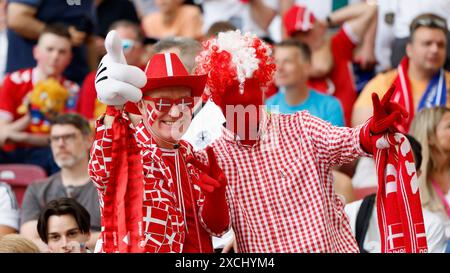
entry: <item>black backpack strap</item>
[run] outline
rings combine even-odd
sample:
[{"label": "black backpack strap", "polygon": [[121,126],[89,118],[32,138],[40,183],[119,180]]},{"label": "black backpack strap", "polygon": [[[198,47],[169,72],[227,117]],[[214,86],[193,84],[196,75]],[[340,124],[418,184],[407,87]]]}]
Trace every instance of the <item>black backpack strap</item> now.
[{"label": "black backpack strap", "polygon": [[361,253],[367,253],[367,251],[363,249],[364,241],[369,225],[370,220],[375,202],[376,194],[367,195],[363,200],[359,210],[356,218],[355,237]]}]

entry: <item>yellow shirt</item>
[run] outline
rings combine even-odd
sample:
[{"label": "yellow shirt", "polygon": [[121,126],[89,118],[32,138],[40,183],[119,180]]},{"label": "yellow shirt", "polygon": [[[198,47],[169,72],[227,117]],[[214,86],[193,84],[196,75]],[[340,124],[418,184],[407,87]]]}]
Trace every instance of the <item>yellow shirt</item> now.
[{"label": "yellow shirt", "polygon": [[[372,108],[372,98],[371,100],[372,93],[377,93],[380,99],[385,93],[394,81],[397,76],[397,69],[395,69],[378,75],[368,82],[357,99],[354,105],[354,109],[359,108]],[[429,81],[423,81],[412,79],[410,77],[410,87],[412,92],[414,107],[416,109],[425,91]],[[450,106],[450,96],[449,92],[450,86],[450,71],[445,71],[446,86],[447,92],[447,106]]]}]

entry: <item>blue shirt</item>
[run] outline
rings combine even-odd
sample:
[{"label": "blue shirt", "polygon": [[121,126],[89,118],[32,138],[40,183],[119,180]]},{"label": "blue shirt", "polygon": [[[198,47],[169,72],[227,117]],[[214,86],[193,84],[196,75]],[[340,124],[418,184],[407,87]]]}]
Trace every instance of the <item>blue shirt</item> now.
[{"label": "blue shirt", "polygon": [[[47,24],[52,23],[61,23],[68,26],[73,25],[79,30],[90,34],[96,24],[96,16],[95,7],[92,0],[9,0],[8,3],[17,3],[24,4],[37,9],[35,18]],[[22,69],[36,66],[36,62],[33,57],[32,52],[32,47],[36,44],[36,40],[30,40],[24,38],[9,28],[7,31],[8,46],[6,72],[9,73]],[[64,74],[68,79],[75,81],[80,84],[89,70],[87,62],[87,49],[85,45],[73,49],[73,58],[71,63]]]},{"label": "blue shirt", "polygon": [[285,93],[281,88],[280,91],[266,100],[266,106],[270,112],[275,112],[285,114],[291,114],[295,113],[299,111],[306,110],[310,112],[310,114],[329,122],[333,125],[338,126],[344,126],[344,117],[342,107],[339,101],[335,97],[323,94],[311,89],[309,91],[309,95],[307,99],[302,103],[297,105],[292,106],[288,105],[286,101]]}]

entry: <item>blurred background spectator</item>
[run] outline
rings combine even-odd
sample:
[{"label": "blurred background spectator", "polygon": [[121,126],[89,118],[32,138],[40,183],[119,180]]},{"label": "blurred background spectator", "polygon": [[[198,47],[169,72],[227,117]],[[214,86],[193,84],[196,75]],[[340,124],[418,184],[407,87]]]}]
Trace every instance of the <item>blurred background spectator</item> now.
[{"label": "blurred background spectator", "polygon": [[37,62],[35,67],[22,69],[7,75],[0,91],[0,164],[11,163],[24,163],[40,165],[50,175],[59,169],[54,163],[48,143],[48,135],[50,122],[56,114],[75,110],[79,89],[78,85],[62,76],[63,72],[72,58],[70,35],[67,29],[60,24],[45,25],[40,35],[37,44],[33,50],[33,55]]},{"label": "blurred background spectator", "polygon": [[410,130],[411,134],[422,144],[423,163],[422,174],[419,179],[420,196],[423,207],[436,214],[443,222],[445,226],[445,234],[448,241],[450,237],[450,168],[449,164],[450,160],[450,109],[443,107],[425,108],[419,112],[414,119]]},{"label": "blurred background spectator", "polygon": [[88,155],[90,147],[92,143],[92,137],[89,123],[79,115],[75,114],[66,114],[58,117],[54,122],[51,129],[50,140],[52,151],[56,162],[61,169],[61,171],[47,178],[45,182],[37,182],[32,184],[27,188],[22,205],[20,233],[33,241],[40,246],[41,250],[46,249],[40,240],[36,228],[37,222],[40,214],[47,203],[55,199],[62,197],[70,197],[76,200],[89,211],[92,234],[91,239],[87,244],[89,248],[93,249],[97,240],[101,225],[100,220],[100,213],[98,195],[95,187],[88,175]]},{"label": "blurred background spectator", "polygon": [[144,32],[147,37],[158,38],[158,39],[178,36],[196,39],[202,38],[202,31],[203,19],[199,8],[195,6],[183,4],[184,0],[154,0],[159,11],[145,15],[142,19],[142,27]]},{"label": "blurred background spectator", "polygon": [[75,5],[69,5],[68,1],[54,0],[9,0],[7,8],[8,44],[8,55],[6,68],[6,72],[9,73],[21,69],[35,66],[37,62],[33,59],[32,50],[37,40],[47,24],[56,23],[64,24],[67,28],[70,34],[73,47],[73,53],[74,57],[64,74],[68,78],[80,84],[90,69],[95,69],[96,65],[95,46],[93,36],[93,30],[96,24],[96,16],[94,2],[93,0],[84,0]]},{"label": "blurred background spectator", "polygon": [[[381,97],[392,84],[396,84],[398,92],[394,95],[394,99],[402,104],[409,113],[409,117],[399,124],[399,129],[404,133],[408,132],[411,121],[418,110],[436,105],[450,105],[448,93],[450,86],[450,73],[442,68],[447,54],[447,28],[445,19],[433,14],[421,14],[412,21],[411,26],[411,36],[407,46],[407,55],[403,58],[402,62],[397,69],[393,69],[379,74],[369,82],[359,96],[355,104],[352,119],[352,125],[356,126],[365,122],[372,114],[372,107],[371,96],[374,91]],[[374,166],[374,160],[367,158],[361,158],[353,178],[353,185],[357,187],[376,186],[377,182]]]}]

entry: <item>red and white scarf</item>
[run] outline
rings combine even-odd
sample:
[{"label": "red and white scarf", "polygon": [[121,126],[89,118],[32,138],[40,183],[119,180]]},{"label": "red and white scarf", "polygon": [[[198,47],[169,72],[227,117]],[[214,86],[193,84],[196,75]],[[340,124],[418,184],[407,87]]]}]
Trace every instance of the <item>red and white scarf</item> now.
[{"label": "red and white scarf", "polygon": [[401,124],[396,124],[397,129],[402,133],[406,133],[408,132],[416,110],[418,111],[425,107],[431,107],[439,105],[446,105],[446,87],[445,74],[443,69],[440,69],[433,77],[428,84],[421,98],[417,109],[415,109],[412,91],[408,74],[409,62],[409,58],[404,57],[399,65],[397,69],[398,74],[393,83],[397,88],[392,98],[392,101],[396,102],[403,106],[408,111],[408,117],[403,119],[402,120]]},{"label": "red and white scarf", "polygon": [[374,138],[374,153],[378,178],[377,208],[377,212],[381,242],[381,251],[384,253],[420,253],[428,251],[423,217],[419,191],[419,186],[411,147],[406,137],[399,133],[394,134],[388,133]]},{"label": "red and white scarf", "polygon": [[103,250],[107,253],[112,253],[116,252],[125,253],[131,252],[135,253],[144,251],[143,245],[139,244],[142,236],[142,212],[143,200],[142,196],[143,188],[143,178],[141,156],[133,133],[122,116],[122,113],[116,110],[112,107],[107,107],[107,114],[114,116],[114,121],[112,127],[113,134],[112,149],[113,166],[111,168],[111,173],[108,185],[108,193],[104,197],[104,206],[102,218],[104,230],[103,233],[107,242],[114,242],[103,244]]}]

